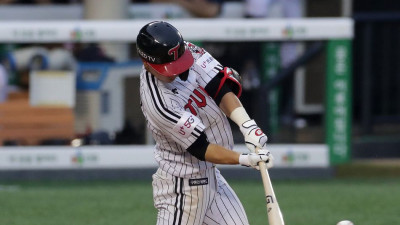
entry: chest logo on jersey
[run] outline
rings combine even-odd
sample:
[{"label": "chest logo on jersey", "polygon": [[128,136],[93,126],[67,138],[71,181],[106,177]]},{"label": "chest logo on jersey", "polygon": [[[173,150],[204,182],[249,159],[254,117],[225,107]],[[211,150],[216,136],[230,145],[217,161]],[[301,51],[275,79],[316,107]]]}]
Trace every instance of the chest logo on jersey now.
[{"label": "chest logo on jersey", "polygon": [[200,122],[200,119],[188,112],[185,112],[181,117],[177,123],[174,127],[173,130],[185,138],[189,137],[196,127]]},{"label": "chest logo on jersey", "polygon": [[208,185],[208,178],[201,178],[197,179],[189,179],[189,186],[195,186]]},{"label": "chest logo on jersey", "polygon": [[197,106],[197,108],[201,108],[206,106],[207,104],[206,97],[203,93],[196,89],[195,89],[188,100],[187,104],[184,107],[185,110],[189,110],[192,114],[196,116],[197,114],[196,109],[195,111],[195,106]]}]

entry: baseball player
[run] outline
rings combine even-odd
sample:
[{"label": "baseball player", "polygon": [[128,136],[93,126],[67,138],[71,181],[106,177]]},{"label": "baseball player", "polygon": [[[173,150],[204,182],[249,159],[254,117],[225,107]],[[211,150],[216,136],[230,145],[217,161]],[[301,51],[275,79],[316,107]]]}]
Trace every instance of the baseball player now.
[{"label": "baseball player", "polygon": [[[267,137],[248,115],[238,99],[241,93],[241,86],[238,75],[233,69],[221,66],[219,62],[203,49],[191,43],[184,41],[179,31],[169,23],[162,21],[155,21],[145,25],[139,32],[137,39],[137,51],[144,64],[140,77],[140,89],[141,107],[156,144],[154,154],[159,167],[157,171],[153,176],[153,190],[154,206],[158,209],[157,224],[173,225],[180,224],[228,224],[249,224],[241,202],[215,166],[215,164],[239,164],[257,169],[260,161],[266,162],[268,167],[272,167],[272,158],[269,151],[265,149]],[[240,126],[247,146],[250,150],[250,154],[241,154],[232,150],[234,145],[231,129],[227,116]],[[256,147],[261,149],[255,154]]]}]

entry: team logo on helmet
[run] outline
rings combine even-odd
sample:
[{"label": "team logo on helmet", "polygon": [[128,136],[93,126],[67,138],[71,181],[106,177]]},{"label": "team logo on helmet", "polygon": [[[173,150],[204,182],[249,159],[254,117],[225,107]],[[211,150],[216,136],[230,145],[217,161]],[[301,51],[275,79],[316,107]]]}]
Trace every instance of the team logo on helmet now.
[{"label": "team logo on helmet", "polygon": [[148,55],[138,48],[137,49],[137,50],[141,57],[150,62],[153,63],[156,61],[156,58],[149,55]]},{"label": "team logo on helmet", "polygon": [[178,43],[175,47],[171,48],[168,52],[168,55],[173,55],[175,61],[176,60],[178,59],[178,50],[180,46],[180,43]]}]

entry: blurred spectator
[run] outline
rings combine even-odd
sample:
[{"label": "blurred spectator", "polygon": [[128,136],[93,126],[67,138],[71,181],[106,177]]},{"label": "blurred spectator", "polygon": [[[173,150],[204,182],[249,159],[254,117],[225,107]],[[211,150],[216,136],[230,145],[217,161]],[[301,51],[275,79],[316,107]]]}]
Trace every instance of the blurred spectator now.
[{"label": "blurred spectator", "polygon": [[209,18],[217,17],[220,13],[221,12],[222,4],[224,0],[137,0],[133,2],[138,2],[159,3],[171,3],[179,5],[185,9],[193,15],[194,17]]},{"label": "blurred spectator", "polygon": [[107,56],[101,48],[98,43],[91,43],[86,45],[80,44],[75,45],[74,54],[75,57],[78,62],[114,62],[115,60],[111,57]]},{"label": "blurred spectator", "polygon": [[125,120],[124,126],[122,130],[116,133],[115,137],[114,144],[119,145],[139,144],[143,144],[144,134],[142,131],[140,134],[137,132],[136,131],[129,120]]},{"label": "blurred spectator", "polygon": [[245,8],[245,16],[249,18],[259,18],[266,17],[268,13],[268,5],[270,4],[271,0],[244,0]]},{"label": "blurred spectator", "polygon": [[[303,17],[303,10],[304,0],[245,0],[245,14],[247,18],[269,18],[273,17],[294,18],[298,18]],[[297,43],[291,42],[284,42],[281,46],[281,66],[286,67],[290,65],[297,57]],[[271,11],[271,8],[276,9]]]},{"label": "blurred spectator", "polygon": [[4,67],[4,66],[0,64],[0,103],[1,103],[7,100],[8,92],[8,76],[7,72]]},{"label": "blurred spectator", "polygon": [[0,0],[0,4],[67,4],[78,3],[82,1],[80,0]]},{"label": "blurred spectator", "polygon": [[112,140],[110,139],[109,134],[105,131],[97,131],[90,134],[89,138],[86,139],[90,142],[86,143],[86,144],[93,145],[109,145],[113,144]]},{"label": "blurred spectator", "polygon": [[[303,12],[302,8],[304,3],[303,0],[245,0],[245,14],[246,18],[269,18],[274,17],[293,18],[297,18],[302,17]],[[286,67],[297,58],[296,47],[296,43],[284,42],[281,46],[281,63],[282,67]],[[270,9],[273,8],[273,10]]]}]

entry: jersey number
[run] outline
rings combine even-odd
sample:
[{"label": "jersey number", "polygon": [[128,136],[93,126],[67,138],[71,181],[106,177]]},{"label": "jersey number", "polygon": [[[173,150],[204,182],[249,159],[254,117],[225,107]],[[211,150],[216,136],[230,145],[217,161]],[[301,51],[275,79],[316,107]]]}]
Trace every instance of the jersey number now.
[{"label": "jersey number", "polygon": [[194,108],[192,104],[193,102],[194,101],[198,108],[201,108],[206,106],[207,105],[206,98],[201,92],[195,89],[193,92],[197,97],[190,95],[190,97],[187,104],[184,107],[185,111],[187,109],[189,109],[192,114],[196,116],[197,114],[197,113]]}]

